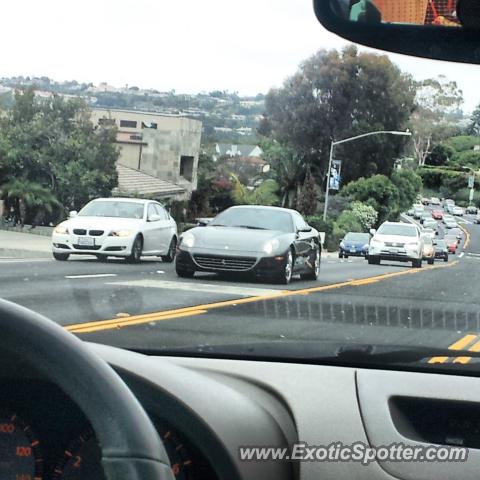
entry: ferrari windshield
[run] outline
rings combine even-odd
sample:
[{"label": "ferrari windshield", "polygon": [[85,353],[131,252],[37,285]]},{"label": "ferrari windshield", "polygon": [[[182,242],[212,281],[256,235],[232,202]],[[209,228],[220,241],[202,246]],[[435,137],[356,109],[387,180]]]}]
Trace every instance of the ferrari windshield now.
[{"label": "ferrari windshield", "polygon": [[271,230],[283,232],[293,232],[293,227],[292,218],[290,213],[271,209],[253,208],[232,208],[220,214],[209,225],[214,226],[239,227],[246,228]]},{"label": "ferrari windshield", "polygon": [[143,204],[131,202],[101,201],[94,201],[85,206],[78,214],[78,216],[91,217],[111,217],[122,218],[139,219],[143,217],[144,208]]}]

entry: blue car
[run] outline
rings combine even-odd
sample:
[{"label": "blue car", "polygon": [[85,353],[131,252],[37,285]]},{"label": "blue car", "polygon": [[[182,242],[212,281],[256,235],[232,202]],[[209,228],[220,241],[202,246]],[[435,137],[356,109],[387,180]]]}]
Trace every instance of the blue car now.
[{"label": "blue car", "polygon": [[366,233],[348,232],[345,236],[340,243],[339,248],[339,258],[347,258],[350,256],[362,256],[366,257],[368,253],[369,244],[370,240],[370,234]]}]

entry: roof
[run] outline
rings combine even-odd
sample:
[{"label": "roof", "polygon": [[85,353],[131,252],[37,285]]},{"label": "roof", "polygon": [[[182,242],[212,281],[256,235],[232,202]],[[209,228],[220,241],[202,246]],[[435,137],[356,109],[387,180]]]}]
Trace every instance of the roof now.
[{"label": "roof", "polygon": [[251,153],[259,146],[255,145],[246,145],[238,144],[240,145],[220,143],[217,146],[217,152],[221,155],[236,155],[246,157],[251,156]]},{"label": "roof", "polygon": [[117,163],[118,181],[118,187],[113,191],[127,193],[154,196],[167,196],[171,195],[182,194],[186,192],[185,188],[170,182],[165,181],[144,172],[118,164]]}]

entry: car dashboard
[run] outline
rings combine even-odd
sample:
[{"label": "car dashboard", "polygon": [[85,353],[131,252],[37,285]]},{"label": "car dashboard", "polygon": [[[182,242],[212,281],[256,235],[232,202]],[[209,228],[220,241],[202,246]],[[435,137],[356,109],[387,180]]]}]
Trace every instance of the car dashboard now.
[{"label": "car dashboard", "polygon": [[[480,412],[480,382],[473,377],[314,365],[201,358],[148,356],[108,346],[88,344],[89,348],[112,366],[131,389],[149,415],[165,445],[175,478],[188,480],[357,479],[471,479],[477,478],[480,464],[480,424],[473,422]],[[5,360],[0,363],[0,436],[4,447],[0,467],[16,473],[15,480],[104,479],[100,464],[100,449],[88,421],[78,407],[59,389],[27,366]],[[290,447],[298,442],[311,446],[328,446],[334,443],[374,445],[388,445],[395,443],[414,446],[437,445],[449,447],[462,445],[469,448],[468,460],[464,462],[399,462],[380,460],[363,464],[351,461],[242,461],[239,455],[240,447]]]}]

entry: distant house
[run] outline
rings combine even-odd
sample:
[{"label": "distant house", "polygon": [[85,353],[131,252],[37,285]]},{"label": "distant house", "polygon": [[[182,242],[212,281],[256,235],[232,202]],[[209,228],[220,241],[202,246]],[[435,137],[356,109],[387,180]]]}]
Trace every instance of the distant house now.
[{"label": "distant house", "polygon": [[215,153],[214,158],[215,162],[218,158],[225,156],[234,157],[253,157],[260,158],[263,152],[261,148],[257,145],[235,145],[229,144],[219,143],[215,145]]}]

